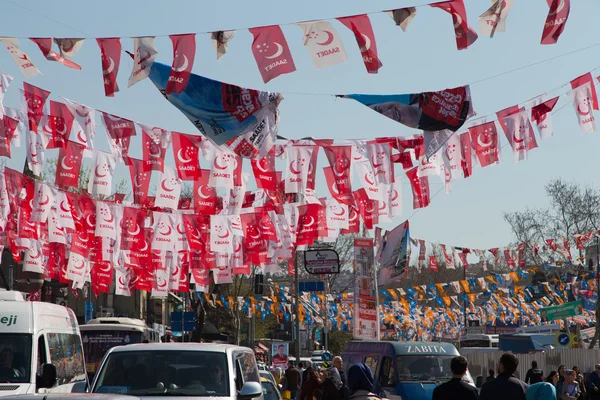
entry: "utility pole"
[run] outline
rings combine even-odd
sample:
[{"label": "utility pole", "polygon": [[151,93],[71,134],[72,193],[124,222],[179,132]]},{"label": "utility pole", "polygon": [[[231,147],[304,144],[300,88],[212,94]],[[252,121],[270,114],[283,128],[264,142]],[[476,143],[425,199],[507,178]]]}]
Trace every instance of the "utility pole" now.
[{"label": "utility pole", "polygon": [[298,363],[300,359],[301,344],[300,341],[300,316],[299,303],[300,305],[299,296],[299,272],[298,268],[299,260],[299,253],[294,249],[295,254],[294,261],[295,285],[295,294],[294,298],[295,308],[295,335],[296,355],[296,359]]},{"label": "utility pole", "polygon": [[[596,285],[597,299],[600,294],[600,244],[599,240],[600,240],[598,236],[596,236]],[[600,334],[600,328],[598,325],[600,318],[600,299],[597,300],[595,320],[596,320],[596,328],[594,336],[590,342],[589,349],[593,349],[598,341]]]}]

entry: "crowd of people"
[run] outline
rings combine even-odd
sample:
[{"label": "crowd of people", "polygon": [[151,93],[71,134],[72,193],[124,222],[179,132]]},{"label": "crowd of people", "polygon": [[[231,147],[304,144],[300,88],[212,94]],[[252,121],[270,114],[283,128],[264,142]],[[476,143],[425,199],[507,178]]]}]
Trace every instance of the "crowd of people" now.
[{"label": "crowd of people", "polygon": [[500,400],[504,399],[517,400],[600,400],[600,364],[596,365],[594,371],[585,378],[576,366],[571,369],[567,369],[562,365],[555,371],[551,371],[545,378],[542,370],[538,367],[537,362],[533,361],[523,382],[514,375],[520,361],[513,353],[505,353],[500,357],[497,376],[492,369],[479,391],[463,379],[468,367],[467,359],[462,356],[455,357],[451,362],[452,379],[440,385],[434,390],[432,400],[453,400],[457,399],[474,400]]},{"label": "crowd of people", "polygon": [[274,375],[277,384],[281,386],[284,399],[297,400],[368,400],[381,399],[375,393],[375,379],[369,366],[363,363],[354,365],[349,368],[347,378],[344,371],[342,358],[338,356],[333,358],[332,362],[324,362],[321,369],[313,368],[311,361],[306,361],[296,368],[293,361],[288,361],[288,367],[284,373],[280,368],[276,369]]}]

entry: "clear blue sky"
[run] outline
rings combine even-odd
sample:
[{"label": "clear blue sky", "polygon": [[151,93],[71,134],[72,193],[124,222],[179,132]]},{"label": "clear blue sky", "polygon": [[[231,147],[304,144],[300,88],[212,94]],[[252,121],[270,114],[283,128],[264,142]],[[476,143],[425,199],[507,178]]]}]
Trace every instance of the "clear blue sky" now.
[{"label": "clear blue sky", "polygon": [[[372,2],[349,0],[308,0],[296,2],[270,0],[207,2],[184,0],[174,2],[109,0],[89,2],[71,0],[47,1],[16,0],[2,2],[3,18],[0,35],[12,37],[125,37],[209,31],[240,28],[230,45],[228,54],[218,63],[207,34],[198,35],[194,73],[256,89],[295,93],[407,93],[441,89],[461,85],[563,54],[600,42],[600,3],[592,0],[574,0],[566,29],[557,45],[543,47],[539,43],[548,8],[545,0],[516,0],[507,20],[507,33],[498,33],[494,39],[482,37],[468,50],[457,52],[450,16],[437,9],[421,7],[406,34],[385,14],[371,15],[383,68],[378,75],[367,75],[352,33],[336,21],[334,26],[341,33],[350,61],[324,70],[316,70],[302,45],[300,28],[292,25],[283,27],[297,68],[296,72],[263,84],[251,53],[252,35],[245,28],[262,25],[291,23],[415,5],[414,1],[401,0]],[[508,244],[512,239],[508,225],[502,220],[502,212],[546,205],[543,186],[549,179],[557,177],[597,187],[599,133],[581,137],[572,107],[568,106],[554,116],[555,136],[539,143],[540,148],[530,153],[529,160],[515,164],[508,148],[504,148],[502,165],[475,170],[471,179],[453,182],[453,192],[447,195],[443,191],[434,198],[431,205],[411,218],[411,236],[430,241],[475,248],[490,248]],[[166,101],[148,79],[126,89],[132,61],[123,53],[119,77],[121,91],[113,98],[105,98],[103,91],[99,48],[94,40],[87,40],[74,60],[84,67],[80,72],[44,60],[36,45],[26,39],[21,39],[22,47],[44,75],[31,78],[29,82],[51,91],[53,100],[61,96],[137,121],[183,132],[198,133],[188,120]],[[281,106],[280,134],[290,138],[308,136],[339,139],[402,135],[419,133],[380,116],[354,102],[326,96],[287,94]],[[473,85],[472,90],[475,109],[479,115],[490,114],[566,83],[577,76],[600,66],[600,46]],[[13,86],[5,99],[5,105],[17,106],[23,78],[5,49],[0,48],[0,70],[15,76]],[[487,1],[465,0],[470,25],[477,29],[477,17],[490,5]],[[157,60],[171,64],[173,47],[166,36],[155,41],[159,54]],[[404,217],[412,215],[412,199],[409,186],[403,173]],[[98,114],[98,148],[108,149]],[[24,154],[19,150],[7,165],[22,168]],[[138,136],[132,143],[132,155],[141,157],[141,140]],[[442,186],[438,178],[431,178],[433,194]],[[125,49],[132,50],[131,39],[122,40]],[[125,167],[120,166],[119,175],[128,176]],[[173,163],[170,151],[167,162]]]}]

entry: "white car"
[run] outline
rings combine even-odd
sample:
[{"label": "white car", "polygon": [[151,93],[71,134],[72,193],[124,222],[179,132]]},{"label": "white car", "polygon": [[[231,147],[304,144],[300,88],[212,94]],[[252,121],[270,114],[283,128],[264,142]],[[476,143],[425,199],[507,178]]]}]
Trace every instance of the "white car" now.
[{"label": "white car", "polygon": [[202,343],[150,343],[115,347],[109,350],[99,366],[91,389],[91,393],[106,393],[136,396],[142,399],[159,397],[164,398],[198,398],[241,399],[247,400],[254,399],[263,400],[263,391],[254,354],[251,349],[234,345]]}]

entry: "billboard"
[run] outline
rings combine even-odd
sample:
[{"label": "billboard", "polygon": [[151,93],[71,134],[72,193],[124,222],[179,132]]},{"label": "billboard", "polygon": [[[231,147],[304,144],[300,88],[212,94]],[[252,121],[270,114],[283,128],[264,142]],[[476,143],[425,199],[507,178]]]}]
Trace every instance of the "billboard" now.
[{"label": "billboard", "polygon": [[378,324],[379,322],[376,297],[378,289],[373,285],[374,263],[374,246],[373,239],[367,238],[354,238],[354,265],[356,278],[354,292],[354,305],[353,334],[354,338],[366,340],[377,340]]},{"label": "billboard", "polygon": [[289,343],[285,342],[273,342],[272,345],[272,363],[274,368],[280,367],[283,369],[287,368],[289,349]]}]

